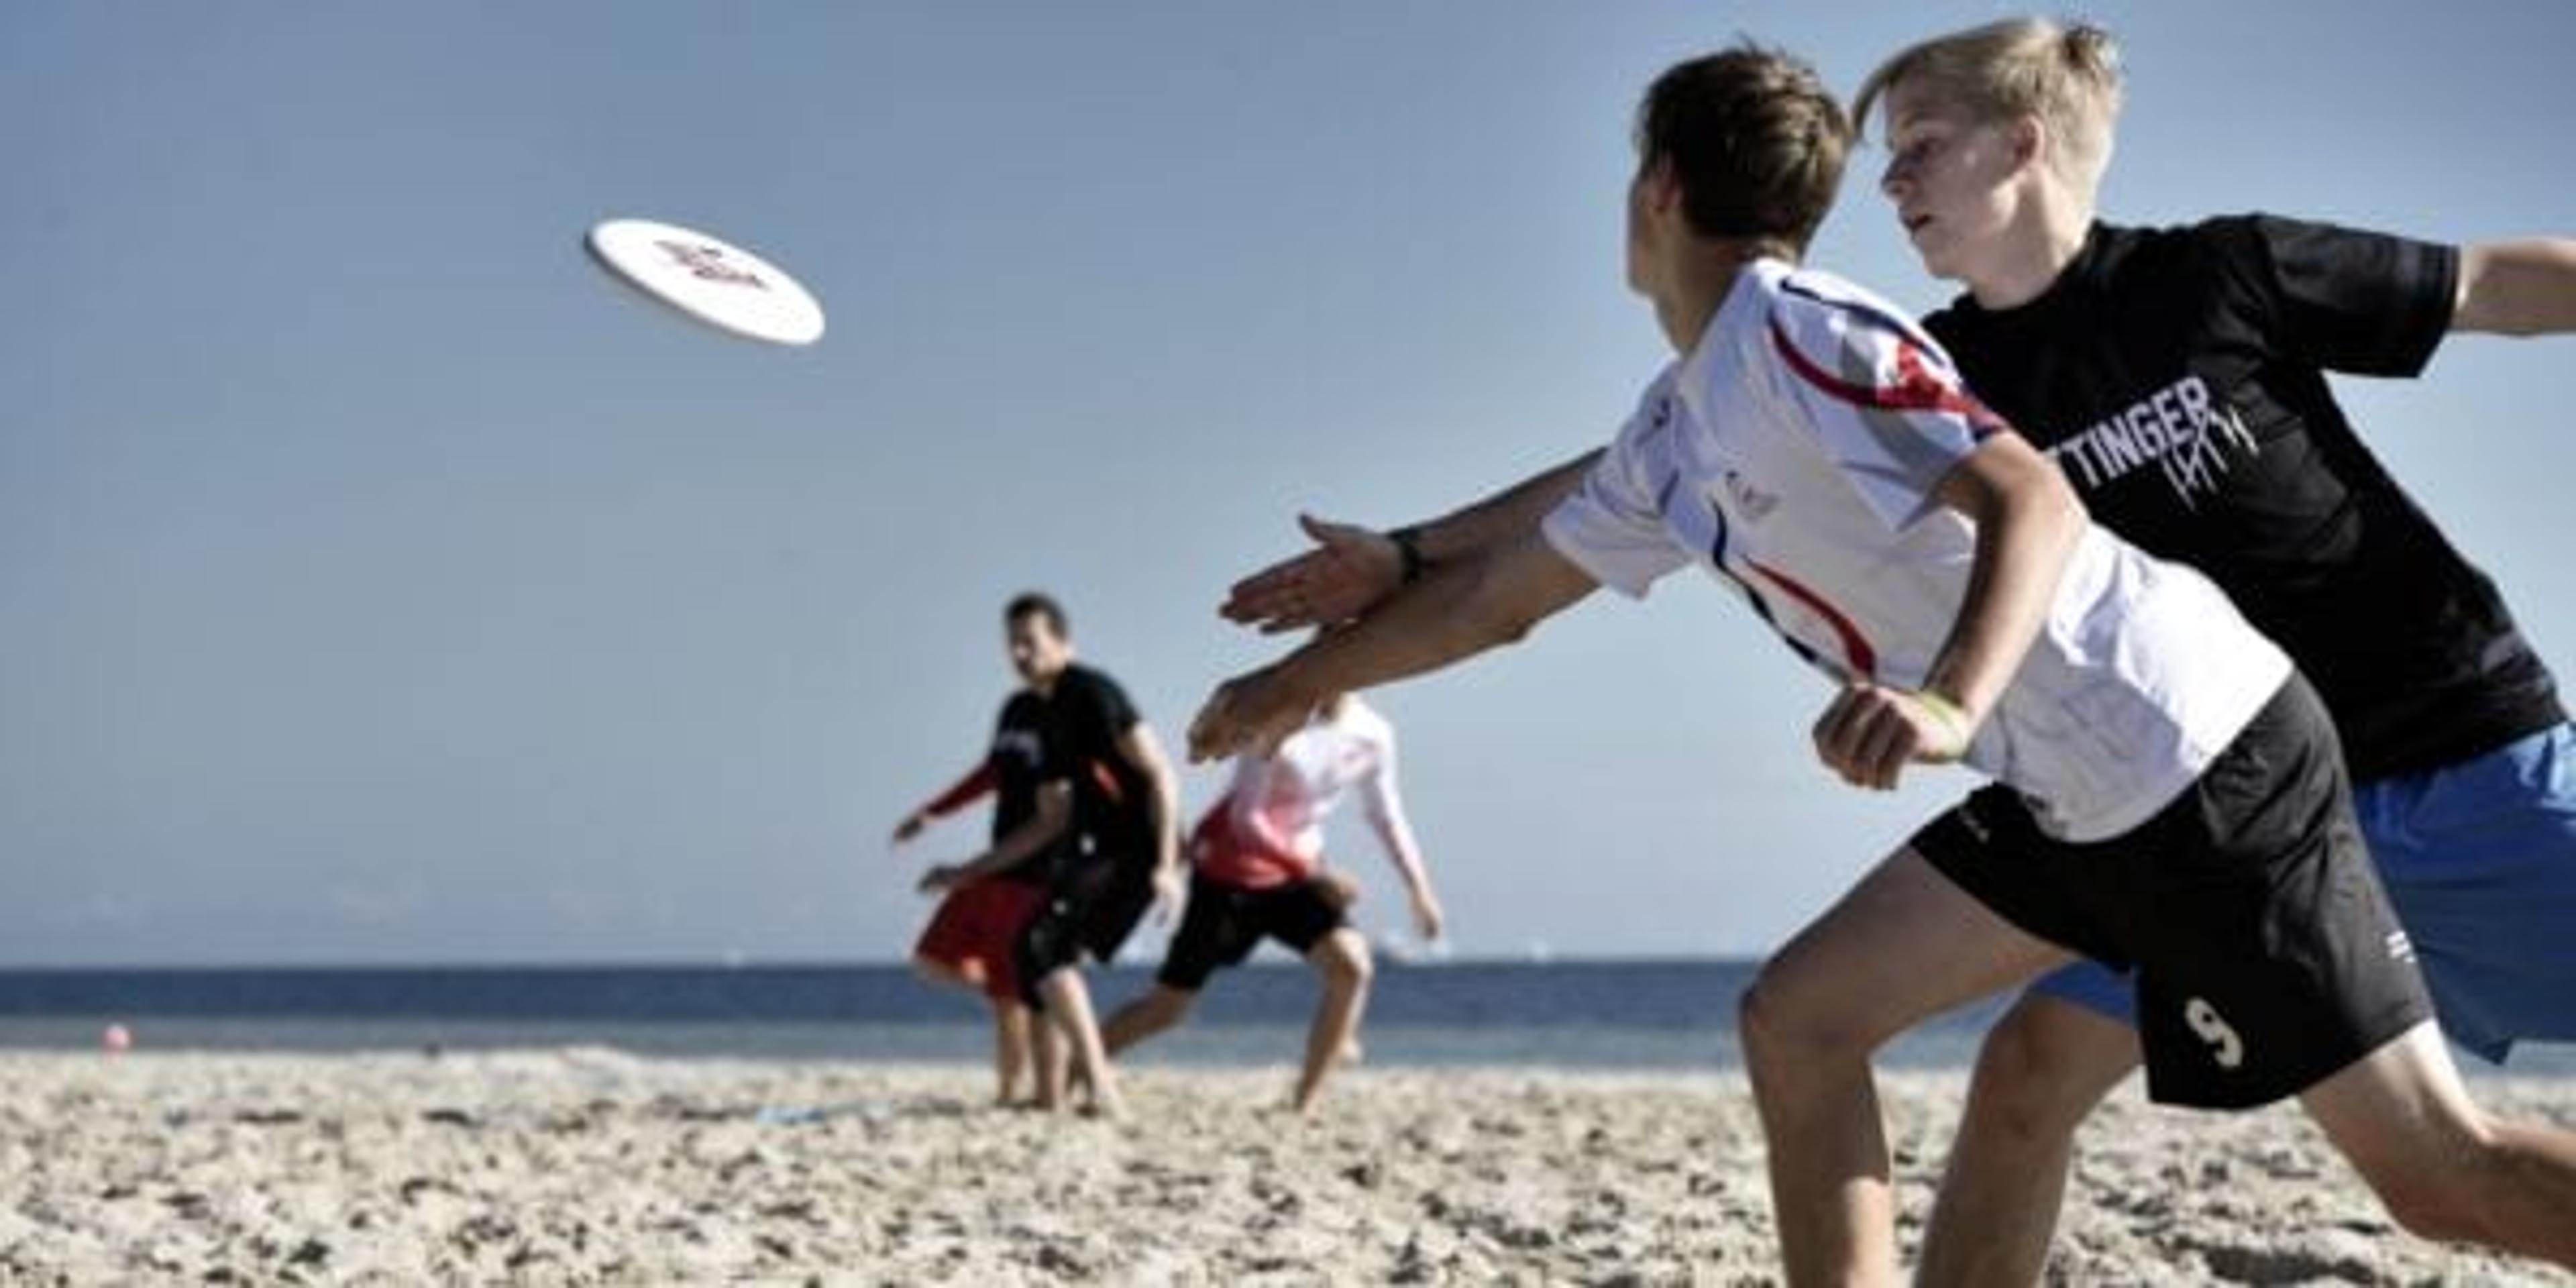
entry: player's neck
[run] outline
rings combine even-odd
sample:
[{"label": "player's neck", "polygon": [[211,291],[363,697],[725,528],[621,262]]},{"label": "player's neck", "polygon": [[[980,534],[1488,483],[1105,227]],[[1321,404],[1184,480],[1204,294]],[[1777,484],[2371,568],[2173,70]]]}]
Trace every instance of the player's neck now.
[{"label": "player's neck", "polygon": [[1986,310],[2006,310],[2026,305],[2048,291],[2082,251],[2094,218],[2091,205],[2062,198],[2036,200],[2023,207],[2014,226],[2003,235],[1988,262],[1974,269],[1966,282],[1973,298]]},{"label": "player's neck", "polygon": [[1697,345],[1745,265],[1757,256],[1751,249],[1724,242],[1706,242],[1675,258],[1660,288],[1651,296],[1658,323],[1677,354],[1688,355]]}]

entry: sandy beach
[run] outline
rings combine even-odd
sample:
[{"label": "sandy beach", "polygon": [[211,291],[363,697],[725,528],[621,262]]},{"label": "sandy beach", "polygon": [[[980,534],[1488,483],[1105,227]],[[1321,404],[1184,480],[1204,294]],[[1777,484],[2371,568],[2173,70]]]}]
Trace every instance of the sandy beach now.
[{"label": "sandy beach", "polygon": [[[646,1060],[609,1050],[382,1055],[7,1054],[0,1282],[143,1283],[1562,1284],[1766,1283],[1775,1279],[1758,1128],[1740,1077],[1412,1069],[1348,1071],[1314,1121],[1275,1112],[1287,1072],[1139,1066],[1131,1075],[1132,1120],[1114,1123],[993,1109],[981,1068]],[[2284,1109],[2227,1117],[2156,1111],[2131,1085],[2090,1125],[2052,1276],[2065,1283],[2539,1284],[2571,1281],[2546,1269],[2427,1244],[2398,1232],[2303,1119]],[[1960,1099],[1958,1075],[1906,1074],[1883,1080],[1911,1240]],[[2481,1081],[2482,1099],[2518,1114],[2576,1123],[2576,1081]]]}]

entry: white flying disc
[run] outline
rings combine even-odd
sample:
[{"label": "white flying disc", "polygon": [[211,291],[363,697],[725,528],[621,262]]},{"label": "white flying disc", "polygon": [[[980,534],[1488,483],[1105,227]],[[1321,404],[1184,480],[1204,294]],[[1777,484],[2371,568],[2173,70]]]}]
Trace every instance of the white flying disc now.
[{"label": "white flying disc", "polygon": [[641,291],[695,319],[733,334],[782,345],[808,345],[820,338],[826,326],[820,302],[788,273],[749,251],[702,232],[644,219],[612,219],[593,226],[584,241],[588,250],[604,267]]}]

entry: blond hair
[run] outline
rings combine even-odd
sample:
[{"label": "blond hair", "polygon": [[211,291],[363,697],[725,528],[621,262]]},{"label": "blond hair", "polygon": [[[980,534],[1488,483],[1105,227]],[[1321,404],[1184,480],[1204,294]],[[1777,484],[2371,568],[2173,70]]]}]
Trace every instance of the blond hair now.
[{"label": "blond hair", "polygon": [[2063,25],[2045,18],[2019,18],[1997,22],[1920,42],[1887,60],[1864,81],[1853,102],[1854,124],[1864,126],[1876,101],[1900,82],[1915,82],[1955,102],[1982,122],[1994,124],[2027,115],[2039,118],[2053,139],[2052,161],[2060,177],[2089,194],[2098,184],[2111,156],[2113,126],[2123,97],[2118,50],[2107,30],[2086,23]]}]

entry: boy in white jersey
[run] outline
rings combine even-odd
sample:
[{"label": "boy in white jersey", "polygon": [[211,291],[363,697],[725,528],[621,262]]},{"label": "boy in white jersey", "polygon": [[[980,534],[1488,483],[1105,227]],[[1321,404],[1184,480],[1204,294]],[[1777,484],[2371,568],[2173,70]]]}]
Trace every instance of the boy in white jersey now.
[{"label": "boy in white jersey", "polygon": [[[2151,1095],[2183,1104],[2245,1106],[2295,1094],[2366,1174],[2443,1167],[2442,1144],[2469,1107],[2434,1026],[2422,984],[2359,844],[2331,725],[2311,690],[2203,577],[2147,558],[2091,524],[2055,467],[1964,394],[1938,345],[1873,295],[1792,263],[1832,200],[1849,134],[1839,106],[1800,63],[1747,47],[1674,66],[1647,91],[1629,205],[1628,273],[1680,357],[1541,529],[1466,522],[1485,539],[1434,548],[1443,565],[1354,625],[1218,688],[1192,727],[1194,756],[1262,745],[1302,721],[1316,698],[1436,668],[1519,636],[1606,581],[1631,594],[1692,561],[1734,586],[1797,652],[1841,683],[1813,730],[1818,758],[1852,784],[1890,788],[1906,764],[1961,760],[1997,781],[1927,827],[1769,961],[1743,1001],[1741,1040],[1767,1139],[1774,1205],[1789,1281],[1891,1281],[1896,1271],[1890,1167],[1868,1062],[1877,1045],[1926,1017],[2084,955],[2135,966]],[[2510,1200],[2576,1216],[2563,1188],[2539,1168]],[[2563,1150],[2567,1134],[2494,1124]],[[1965,843],[2010,832],[2009,846]]]},{"label": "boy in white jersey", "polygon": [[1311,1108],[1325,1077],[1354,1044],[1374,968],[1366,939],[1346,918],[1357,889],[1347,876],[1322,867],[1323,823],[1344,796],[1356,789],[1369,824],[1406,885],[1416,931],[1426,941],[1438,939],[1444,920],[1397,788],[1395,737],[1385,719],[1354,696],[1340,695],[1322,704],[1314,721],[1290,735],[1270,755],[1239,755],[1231,788],[1201,819],[1189,843],[1193,872],[1186,912],[1150,991],[1113,1014],[1102,1031],[1110,1055],[1182,1022],[1214,971],[1243,962],[1264,937],[1277,939],[1317,968],[1323,983],[1292,1104],[1301,1113]]}]

